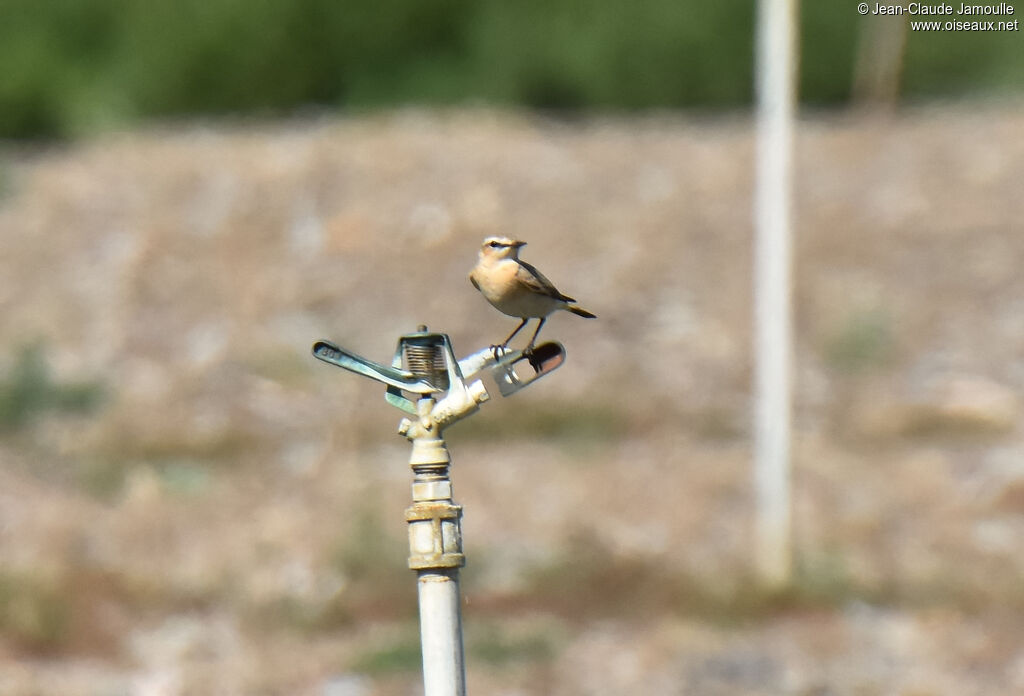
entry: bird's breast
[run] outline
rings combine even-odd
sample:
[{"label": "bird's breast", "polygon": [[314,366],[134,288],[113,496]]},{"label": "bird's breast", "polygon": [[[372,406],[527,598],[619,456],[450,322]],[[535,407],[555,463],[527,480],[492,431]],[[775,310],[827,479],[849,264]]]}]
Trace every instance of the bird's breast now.
[{"label": "bird's breast", "polygon": [[470,277],[483,296],[498,310],[510,316],[525,317],[542,317],[550,313],[555,307],[551,298],[535,294],[525,287],[516,277],[520,267],[516,262],[510,260],[488,265],[481,264],[471,272]]},{"label": "bird's breast", "polygon": [[517,264],[500,263],[487,266],[479,266],[472,271],[470,275],[475,284],[487,300],[496,305],[514,295],[518,288],[515,278],[517,268]]}]

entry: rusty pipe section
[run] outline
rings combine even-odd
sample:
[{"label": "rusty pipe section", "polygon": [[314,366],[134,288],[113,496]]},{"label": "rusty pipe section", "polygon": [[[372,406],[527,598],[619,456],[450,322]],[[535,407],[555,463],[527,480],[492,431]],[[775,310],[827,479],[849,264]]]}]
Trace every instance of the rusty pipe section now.
[{"label": "rusty pipe section", "polygon": [[[406,520],[409,526],[410,568],[416,570],[449,569],[463,567],[461,524],[462,508],[453,502],[449,468],[451,460],[446,444],[441,435],[441,426],[433,418],[438,406],[431,397],[423,397],[416,404],[422,416],[414,422],[404,418],[398,430],[412,442],[410,465],[413,472],[412,493],[413,505],[406,510]],[[461,410],[468,412],[476,411],[477,404],[468,394]],[[448,416],[450,411],[444,410],[443,415]]]}]

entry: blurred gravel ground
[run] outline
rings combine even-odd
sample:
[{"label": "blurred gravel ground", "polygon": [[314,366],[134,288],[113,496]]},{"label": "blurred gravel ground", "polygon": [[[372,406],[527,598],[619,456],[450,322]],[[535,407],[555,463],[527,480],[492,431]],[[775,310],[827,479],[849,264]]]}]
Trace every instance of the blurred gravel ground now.
[{"label": "blurred gravel ground", "polygon": [[[471,694],[606,694],[981,695],[1024,691],[1024,432],[1020,426],[1024,378],[1024,109],[1008,104],[934,107],[888,115],[809,115],[801,123],[797,161],[797,373],[794,487],[799,569],[792,594],[764,598],[750,583],[749,391],[752,124],[744,117],[662,116],[561,121],[508,113],[407,111],[342,120],[171,126],[32,152],[5,150],[0,210],[0,398],[16,406],[0,430],[0,694],[312,694],[358,696],[418,693],[414,583],[404,564],[408,450],[393,431],[398,418],[373,384],[319,364],[308,355],[313,340],[327,337],[378,361],[390,359],[396,338],[423,323],[450,334],[460,356],[500,339],[515,325],[486,305],[465,279],[482,237],[496,232],[529,240],[523,255],[601,319],[556,316],[542,334],[565,343],[570,357],[558,374],[510,400],[496,400],[450,432],[456,497],[466,507],[465,613]],[[92,410],[71,396],[99,394]]]}]

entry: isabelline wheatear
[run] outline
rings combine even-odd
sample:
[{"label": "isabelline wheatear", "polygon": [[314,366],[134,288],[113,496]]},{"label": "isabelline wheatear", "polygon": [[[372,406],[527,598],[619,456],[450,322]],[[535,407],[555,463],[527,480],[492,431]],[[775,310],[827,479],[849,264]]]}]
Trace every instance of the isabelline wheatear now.
[{"label": "isabelline wheatear", "polygon": [[519,250],[526,242],[503,237],[489,237],[483,241],[477,264],[469,274],[471,282],[495,308],[507,315],[522,318],[521,322],[498,348],[505,349],[514,336],[533,318],[539,319],[539,323],[524,352],[529,354],[548,315],[557,310],[565,310],[586,318],[597,318],[594,314],[576,305],[574,298],[564,295],[541,273],[533,266],[518,258]]}]

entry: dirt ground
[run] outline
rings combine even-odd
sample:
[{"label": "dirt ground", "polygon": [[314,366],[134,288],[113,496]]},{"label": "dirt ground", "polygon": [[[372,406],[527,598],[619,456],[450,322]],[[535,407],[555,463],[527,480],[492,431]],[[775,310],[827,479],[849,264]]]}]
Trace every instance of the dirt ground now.
[{"label": "dirt ground", "polygon": [[558,372],[510,399],[495,398],[449,433],[456,498],[465,508],[464,608],[469,693],[499,696],[639,694],[845,696],[963,696],[1024,693],[1024,108],[1013,103],[934,105],[890,114],[808,114],[800,122],[796,162],[796,364],[793,477],[796,566],[792,589],[769,595],[753,582],[750,417],[752,127],[747,116],[665,115],[566,121],[492,111],[418,112],[274,123],[177,124],[44,149],[0,147],[0,693],[18,695],[315,694],[325,696],[388,696],[420,693],[414,574],[405,568],[408,447],[379,385],[314,361],[309,346],[325,337],[379,362],[389,362],[398,336],[423,324],[450,335],[459,356],[498,341],[516,322],[490,309],[465,278],[483,236],[500,233],[529,241],[522,254],[600,319],[554,316],[541,335],[565,344],[569,359]]}]

